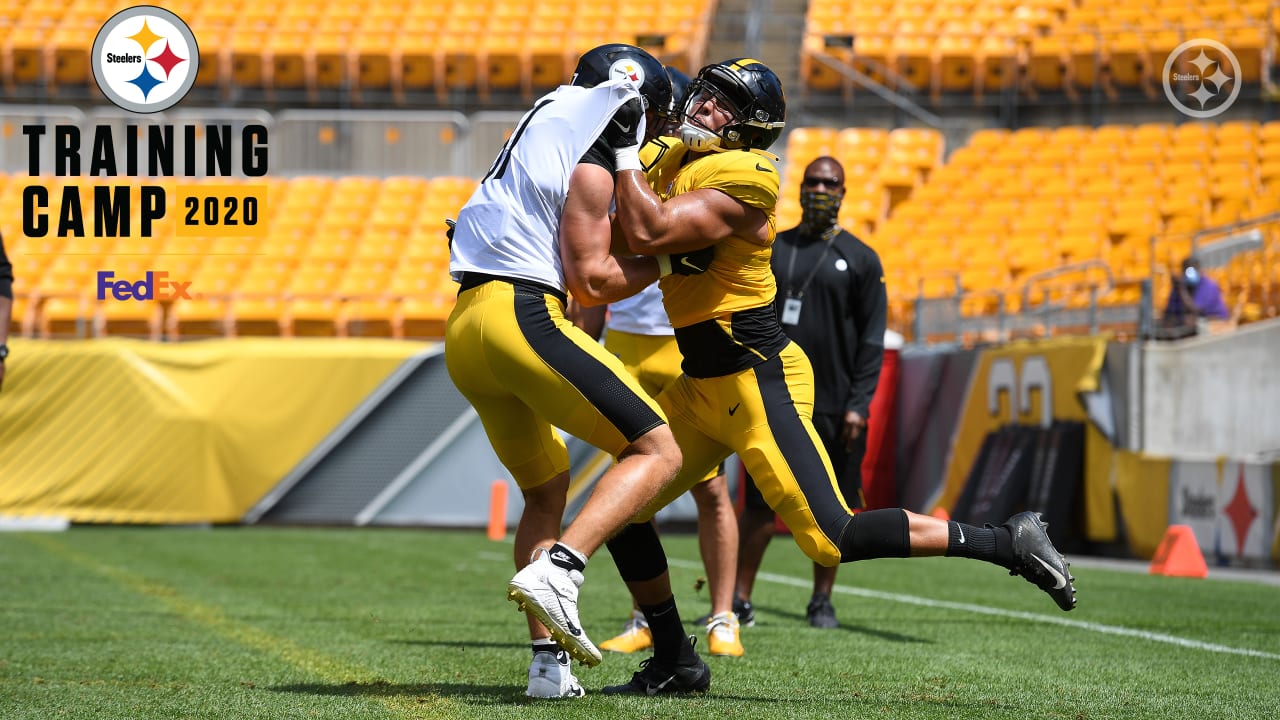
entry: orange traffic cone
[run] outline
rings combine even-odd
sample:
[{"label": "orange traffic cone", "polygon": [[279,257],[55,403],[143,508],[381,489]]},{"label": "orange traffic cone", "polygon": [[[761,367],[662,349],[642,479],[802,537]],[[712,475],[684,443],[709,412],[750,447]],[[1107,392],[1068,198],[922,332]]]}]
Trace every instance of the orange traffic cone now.
[{"label": "orange traffic cone", "polygon": [[488,528],[488,539],[499,542],[505,538],[507,527],[506,519],[507,515],[508,484],[503,480],[495,480],[491,486],[491,497]]},{"label": "orange traffic cone", "polygon": [[1150,574],[1185,577],[1206,578],[1208,573],[1206,562],[1191,528],[1186,525],[1170,525],[1167,530],[1153,557],[1149,570]]}]

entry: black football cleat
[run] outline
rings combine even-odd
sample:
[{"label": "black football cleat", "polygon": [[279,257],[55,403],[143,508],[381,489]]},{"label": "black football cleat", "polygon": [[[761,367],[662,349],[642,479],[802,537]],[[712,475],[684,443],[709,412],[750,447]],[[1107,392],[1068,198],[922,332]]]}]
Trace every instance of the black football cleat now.
[{"label": "black football cleat", "polygon": [[1069,611],[1076,606],[1076,592],[1067,560],[1053,545],[1045,529],[1047,525],[1043,523],[1038,513],[1027,511],[1013,516],[1003,524],[1011,533],[1014,565],[1009,572],[1013,575],[1020,575],[1050,595],[1062,610]]},{"label": "black football cleat", "polygon": [[674,665],[663,663],[652,657],[641,662],[641,670],[633,674],[631,680],[626,684],[604,687],[601,692],[608,695],[637,695],[686,694],[706,692],[709,688],[711,679],[710,669],[703,660],[695,655],[695,662],[687,665]]}]

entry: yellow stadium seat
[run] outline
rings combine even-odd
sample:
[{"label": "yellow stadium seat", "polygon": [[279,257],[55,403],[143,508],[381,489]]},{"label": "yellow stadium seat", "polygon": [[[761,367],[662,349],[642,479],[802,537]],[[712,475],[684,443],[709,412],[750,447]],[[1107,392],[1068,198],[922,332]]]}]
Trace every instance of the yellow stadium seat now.
[{"label": "yellow stadium seat", "polygon": [[109,296],[106,300],[98,303],[93,318],[93,336],[99,337],[122,335],[142,337],[155,341],[162,339],[164,309],[162,304],[158,302],[119,301]]},{"label": "yellow stadium seat", "polygon": [[1096,37],[1091,32],[1080,32],[1069,37],[1069,57],[1068,70],[1072,86],[1081,89],[1091,88],[1098,82],[1103,61],[1103,52]]},{"label": "yellow stadium seat", "polygon": [[483,30],[472,32],[447,32],[437,36],[435,44],[436,84],[437,98],[444,101],[450,91],[465,91],[477,88],[478,70],[478,55],[477,48],[480,47]]},{"label": "yellow stadium seat", "polygon": [[1126,88],[1137,87],[1142,84],[1146,70],[1146,48],[1143,36],[1136,32],[1123,31],[1104,36],[1109,78],[1114,85]]},{"label": "yellow stadium seat", "polygon": [[43,58],[48,41],[52,31],[52,27],[30,26],[15,26],[9,29],[8,35],[3,44],[3,73],[6,86],[11,88],[16,84],[31,84],[40,81],[43,71]]},{"label": "yellow stadium seat", "polygon": [[[1275,52],[1275,36],[1274,31],[1269,42],[1267,30],[1262,27],[1238,27],[1228,31],[1224,42],[1232,51],[1238,60],[1241,70],[1241,77],[1235,81],[1250,84],[1258,82],[1261,76],[1267,51]],[[1275,16],[1280,18],[1280,11],[1272,10]]]},{"label": "yellow stadium seat", "polygon": [[241,28],[226,36],[219,59],[219,79],[224,79],[228,85],[244,87],[262,87],[268,70],[265,60],[264,49],[270,40],[268,32]]},{"label": "yellow stadium seat", "polygon": [[838,132],[835,143],[835,152],[842,157],[864,157],[877,160],[883,156],[888,143],[888,131],[877,128],[846,128]]},{"label": "yellow stadium seat", "polygon": [[884,70],[893,66],[894,50],[893,36],[890,32],[878,31],[857,35],[854,40],[854,65],[859,71],[881,84],[890,84]]},{"label": "yellow stadium seat", "polygon": [[936,41],[936,37],[921,31],[915,31],[908,34],[899,34],[894,36],[890,44],[894,65],[899,75],[912,87],[918,90],[928,88],[930,84],[933,45]]},{"label": "yellow stadium seat", "polygon": [[843,75],[821,59],[828,56],[846,62],[852,62],[854,57],[851,49],[827,46],[822,36],[811,33],[805,35],[800,56],[800,76],[808,89],[819,91],[831,91],[840,89],[847,84]]},{"label": "yellow stadium seat", "polygon": [[979,43],[977,37],[968,34],[954,35],[944,34],[938,38],[934,48],[931,86],[935,95],[942,92],[975,92],[977,88],[977,52]]},{"label": "yellow stadium seat", "polygon": [[[402,66],[393,70],[393,66],[401,59],[399,41],[393,33],[394,25],[380,29],[368,26],[362,26],[354,32],[349,40],[348,70],[358,99],[364,91],[389,90],[393,88],[393,77],[401,78],[403,70]],[[388,37],[396,38],[388,42]]]},{"label": "yellow stadium seat", "polygon": [[1264,189],[1267,194],[1274,194],[1280,180],[1280,157],[1265,159],[1259,166],[1258,175]]},{"label": "yellow stadium seat", "polygon": [[571,53],[558,36],[535,36],[526,39],[526,47],[528,51],[527,70],[525,74],[528,84],[527,95],[558,86],[568,80],[573,66],[577,59],[568,57]]},{"label": "yellow stadium seat", "polygon": [[305,55],[308,49],[309,35],[301,32],[274,32],[269,34],[265,47],[263,65],[265,69],[263,83],[269,89],[292,89],[305,87],[306,79],[306,66]]},{"label": "yellow stadium seat", "polygon": [[[1144,34],[1143,38],[1145,47],[1144,68],[1149,77],[1159,86],[1162,82],[1161,75],[1165,63],[1172,51],[1186,39],[1193,36],[1185,35],[1185,29],[1181,32],[1173,27],[1163,28],[1156,26],[1148,25],[1144,28]],[[1183,26],[1179,22],[1178,27]]]},{"label": "yellow stadium seat", "polygon": [[787,148],[788,158],[806,158],[810,159],[825,155],[833,155],[836,151],[838,144],[839,131],[833,128],[799,127],[791,131],[788,137]]},{"label": "yellow stadium seat", "polygon": [[523,35],[515,31],[505,32],[495,32],[491,26],[490,32],[485,34],[478,50],[479,54],[477,73],[480,84],[480,98],[485,101],[492,90],[507,91],[515,91],[521,89],[527,69],[523,56]]},{"label": "yellow stadium seat", "polygon": [[1036,37],[1031,40],[1031,49],[1026,64],[1026,76],[1031,87],[1037,90],[1056,91],[1063,88],[1070,64],[1069,43],[1065,37],[1058,35],[1050,35],[1042,37]]},{"label": "yellow stadium seat", "polygon": [[988,35],[981,38],[978,50],[979,89],[986,92],[996,92],[1010,87],[1019,79],[1019,54],[1017,42],[1008,36],[996,35]]},{"label": "yellow stadium seat", "polygon": [[1005,145],[1011,134],[1008,130],[997,128],[993,129],[983,129],[976,132],[970,137],[968,147],[976,151],[988,151]]},{"label": "yellow stadium seat", "polygon": [[49,38],[48,57],[52,65],[45,69],[45,75],[53,85],[82,85],[88,83],[92,74],[90,66],[89,53],[92,46],[92,39],[100,27],[97,23],[77,21],[72,23],[65,23],[54,29]]},{"label": "yellow stadium seat", "polygon": [[333,31],[312,33],[308,37],[304,68],[307,87],[311,90],[330,90],[344,87],[348,80],[348,68],[347,53],[351,41],[345,34]]},{"label": "yellow stadium seat", "polygon": [[393,88],[401,99],[408,93],[435,89],[440,75],[437,65],[438,59],[435,49],[435,38],[406,34],[398,35],[394,43],[391,58],[391,80]]},{"label": "yellow stadium seat", "polygon": [[337,295],[345,300],[341,322],[349,335],[386,337],[393,335],[393,320],[396,310],[396,303],[386,296],[392,275],[390,267],[376,269],[349,269],[338,286]]},{"label": "yellow stadium seat", "polygon": [[343,303],[334,296],[293,298],[288,300],[280,323],[282,335],[286,337],[339,337],[347,336]]},{"label": "yellow stadium seat", "polygon": [[81,338],[91,336],[95,308],[87,295],[85,296],[68,296],[52,297],[43,301],[39,308],[38,322],[39,328],[39,336],[43,338],[68,337]]}]

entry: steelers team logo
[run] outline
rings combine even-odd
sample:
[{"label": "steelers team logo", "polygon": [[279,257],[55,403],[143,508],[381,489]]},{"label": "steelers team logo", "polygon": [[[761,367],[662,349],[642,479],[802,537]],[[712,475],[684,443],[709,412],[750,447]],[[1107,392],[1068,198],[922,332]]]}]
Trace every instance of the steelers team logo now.
[{"label": "steelers team logo", "polygon": [[95,79],[105,96],[119,107],[136,113],[152,113],[166,110],[181,101],[195,82],[199,63],[199,54],[195,36],[183,20],[170,11],[155,6],[135,6],[118,12],[103,25],[94,42],[91,59]]},{"label": "steelers team logo", "polygon": [[638,87],[644,83],[644,72],[641,66],[637,63],[631,60],[624,59],[614,62],[610,69],[609,77],[612,79],[628,79]]},{"label": "steelers team logo", "polygon": [[1187,40],[1174,49],[1167,58],[1163,72],[1163,88],[1167,98],[1176,109],[1190,117],[1200,119],[1212,118],[1224,112],[1236,101],[1241,89],[1241,69],[1239,61],[1230,49],[1218,41],[1202,38]]}]

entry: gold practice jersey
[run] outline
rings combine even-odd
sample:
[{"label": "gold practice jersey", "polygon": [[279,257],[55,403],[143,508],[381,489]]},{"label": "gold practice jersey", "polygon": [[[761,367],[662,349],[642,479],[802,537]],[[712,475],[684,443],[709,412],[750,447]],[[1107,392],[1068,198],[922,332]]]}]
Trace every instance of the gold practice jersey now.
[{"label": "gold practice jersey", "polygon": [[651,188],[664,200],[699,189],[719,190],[767,215],[769,230],[768,244],[761,245],[751,239],[734,235],[717,244],[713,261],[705,273],[697,275],[668,275],[659,281],[672,327],[680,328],[739,311],[772,304],[776,288],[770,265],[771,247],[776,232],[775,211],[780,182],[777,170],[768,158],[748,151],[736,150],[709,154],[683,165],[687,149],[677,138],[664,137],[642,148],[641,156]]}]

